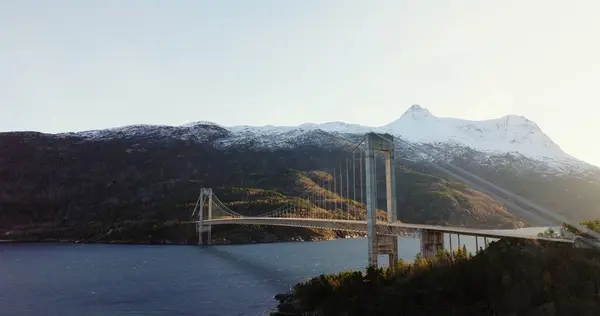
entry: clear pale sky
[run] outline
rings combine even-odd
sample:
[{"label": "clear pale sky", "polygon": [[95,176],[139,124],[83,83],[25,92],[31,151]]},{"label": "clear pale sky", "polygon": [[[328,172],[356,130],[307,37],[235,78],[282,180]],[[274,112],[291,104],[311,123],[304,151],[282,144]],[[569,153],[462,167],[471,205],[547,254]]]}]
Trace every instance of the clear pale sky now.
[{"label": "clear pale sky", "polygon": [[60,0],[52,1],[2,0],[0,4],[0,131],[33,130],[48,132],[76,131],[143,123],[177,125],[200,120],[212,121],[225,125],[293,125],[309,122],[342,121],[374,126],[384,125],[397,118],[412,104],[420,104],[436,115],[472,119],[496,118],[508,114],[523,115],[534,121],[568,153],[600,166],[600,36],[600,1],[505,0],[499,1],[463,0],[458,1],[252,0],[185,1],[149,0]]}]

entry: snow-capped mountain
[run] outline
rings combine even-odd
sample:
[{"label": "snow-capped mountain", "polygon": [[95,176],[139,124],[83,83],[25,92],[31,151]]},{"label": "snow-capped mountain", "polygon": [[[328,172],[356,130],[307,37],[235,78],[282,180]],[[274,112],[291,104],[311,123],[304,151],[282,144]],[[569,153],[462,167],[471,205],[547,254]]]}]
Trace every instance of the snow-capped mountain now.
[{"label": "snow-capped mountain", "polygon": [[520,153],[527,157],[534,158],[550,157],[560,159],[570,157],[557,145],[533,122],[522,116],[510,115],[497,119],[481,121],[473,121],[450,118],[439,118],[417,105],[413,105],[404,115],[397,120],[378,129],[417,143],[443,143],[447,142],[459,144],[487,152],[508,153]]},{"label": "snow-capped mountain", "polygon": [[[203,142],[212,141],[219,147],[243,146],[261,149],[292,148],[301,145],[332,145],[346,143],[357,135],[369,132],[389,133],[430,153],[434,153],[438,158],[444,156],[448,159],[467,150],[473,150],[479,153],[477,160],[496,161],[498,155],[510,155],[521,159],[523,164],[540,165],[544,168],[566,170],[574,168],[578,170],[596,169],[597,168],[574,158],[567,154],[556,144],[533,122],[522,116],[510,115],[497,119],[478,121],[436,117],[426,109],[413,104],[399,119],[380,127],[372,127],[340,122],[332,122],[320,124],[307,123],[296,126],[239,126],[227,127],[211,122],[195,122],[180,126],[135,125],[111,129],[64,134],[78,136],[88,140],[99,140],[115,138],[154,138],[159,139],[170,138],[192,140]],[[425,158],[421,152],[414,158]]]}]

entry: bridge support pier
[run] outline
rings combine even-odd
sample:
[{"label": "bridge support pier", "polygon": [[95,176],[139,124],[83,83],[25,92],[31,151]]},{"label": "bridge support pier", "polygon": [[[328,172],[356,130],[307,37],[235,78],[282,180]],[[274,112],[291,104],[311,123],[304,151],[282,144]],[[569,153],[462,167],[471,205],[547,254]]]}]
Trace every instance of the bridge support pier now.
[{"label": "bridge support pier", "polygon": [[389,267],[394,267],[399,260],[398,255],[398,236],[383,235],[379,235],[378,238],[377,252],[377,256],[382,255],[387,255],[388,257]]},{"label": "bridge support pier", "polygon": [[421,247],[421,255],[426,259],[432,259],[436,257],[438,250],[443,250],[445,246],[444,243],[444,234],[441,232],[425,230],[421,230],[421,239],[420,243]]}]

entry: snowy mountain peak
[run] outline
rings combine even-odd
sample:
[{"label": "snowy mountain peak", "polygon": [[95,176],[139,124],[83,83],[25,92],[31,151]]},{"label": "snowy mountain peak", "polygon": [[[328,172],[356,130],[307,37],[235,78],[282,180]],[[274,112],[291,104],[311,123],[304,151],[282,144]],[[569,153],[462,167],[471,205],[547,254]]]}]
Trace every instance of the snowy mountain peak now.
[{"label": "snowy mountain peak", "polygon": [[406,119],[408,118],[417,120],[422,119],[430,118],[431,117],[435,117],[428,110],[424,108],[419,105],[415,104],[410,107],[401,117],[401,119]]},{"label": "snowy mountain peak", "polygon": [[439,118],[433,115],[427,110],[417,105],[413,105],[402,117],[378,129],[378,130],[392,134],[413,142],[430,144],[441,143],[447,143],[464,146],[487,152],[504,153],[518,153],[529,158],[538,159],[568,160],[573,159],[557,145],[532,121],[523,116],[509,115],[496,119],[477,121],[449,118]]}]

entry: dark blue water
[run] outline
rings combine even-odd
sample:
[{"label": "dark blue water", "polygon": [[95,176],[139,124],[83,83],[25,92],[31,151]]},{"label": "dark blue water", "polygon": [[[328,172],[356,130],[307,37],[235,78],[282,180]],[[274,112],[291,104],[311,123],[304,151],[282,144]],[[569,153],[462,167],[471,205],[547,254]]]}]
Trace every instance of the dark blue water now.
[{"label": "dark blue water", "polygon": [[[90,315],[265,315],[276,305],[273,296],[277,293],[289,290],[293,284],[316,275],[352,269],[363,269],[367,261],[366,239],[347,239],[334,241],[199,247],[194,246],[94,245],[56,244],[0,244],[0,315],[22,316],[35,315]],[[400,257],[411,261],[419,251],[419,239],[403,238],[399,240]],[[469,239],[463,238],[460,243],[473,244]]]}]

